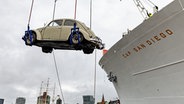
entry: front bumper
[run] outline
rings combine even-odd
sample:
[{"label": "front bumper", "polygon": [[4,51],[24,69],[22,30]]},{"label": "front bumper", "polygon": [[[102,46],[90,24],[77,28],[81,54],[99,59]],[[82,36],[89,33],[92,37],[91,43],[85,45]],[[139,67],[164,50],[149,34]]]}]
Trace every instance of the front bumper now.
[{"label": "front bumper", "polygon": [[91,37],[90,41],[95,44],[96,48],[101,50],[104,49],[105,45],[106,44],[102,43],[102,40],[100,38],[96,37],[92,38]]}]

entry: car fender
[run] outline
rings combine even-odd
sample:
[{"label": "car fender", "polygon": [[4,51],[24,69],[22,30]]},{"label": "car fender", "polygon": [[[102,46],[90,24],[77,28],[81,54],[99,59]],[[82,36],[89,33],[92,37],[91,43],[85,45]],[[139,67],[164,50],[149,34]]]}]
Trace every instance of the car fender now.
[{"label": "car fender", "polygon": [[85,31],[81,29],[80,31],[86,40],[90,41],[91,38],[89,37],[92,36]]},{"label": "car fender", "polygon": [[42,37],[40,31],[36,30],[32,30],[32,32],[36,33],[36,40],[42,40]]}]

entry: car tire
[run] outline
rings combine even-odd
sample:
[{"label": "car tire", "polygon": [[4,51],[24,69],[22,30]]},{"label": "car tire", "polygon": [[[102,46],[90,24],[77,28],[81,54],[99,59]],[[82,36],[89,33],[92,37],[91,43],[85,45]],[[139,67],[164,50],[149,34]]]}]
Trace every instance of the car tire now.
[{"label": "car tire", "polygon": [[[71,39],[72,43],[74,44],[78,44],[83,42],[84,38],[82,34],[80,33],[78,34],[74,33]],[[79,37],[78,38],[78,36],[79,36]]]},{"label": "car tire", "polygon": [[94,49],[86,48],[83,49],[84,54],[89,54],[93,53]]},{"label": "car tire", "polygon": [[[32,34],[33,37],[31,38],[33,40],[29,40],[31,39],[29,37],[26,38],[26,43],[27,45],[31,45],[35,43],[36,39],[36,35],[33,31]],[[28,34],[28,36],[29,36],[29,35]],[[32,43],[31,44],[31,42],[32,42]]]},{"label": "car tire", "polygon": [[49,47],[42,47],[42,52],[47,53],[52,53],[53,49]]}]

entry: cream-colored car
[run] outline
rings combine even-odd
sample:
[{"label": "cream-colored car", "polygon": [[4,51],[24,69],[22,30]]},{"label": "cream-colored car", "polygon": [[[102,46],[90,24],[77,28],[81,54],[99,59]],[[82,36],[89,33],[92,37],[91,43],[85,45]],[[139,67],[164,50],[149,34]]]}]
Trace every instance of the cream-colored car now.
[{"label": "cream-colored car", "polygon": [[96,36],[95,35],[85,24],[79,21],[72,19],[59,19],[51,21],[46,27],[40,28],[34,30],[30,30],[26,31],[24,38],[23,36],[23,41],[24,39],[26,45],[31,45],[29,46],[35,45],[41,47],[42,47],[42,51],[46,53],[51,53],[53,49],[57,49],[76,50],[84,50],[82,51],[86,54],[88,54],[92,53],[95,48],[98,49],[102,49],[104,48],[104,44],[102,43],[101,39]]}]

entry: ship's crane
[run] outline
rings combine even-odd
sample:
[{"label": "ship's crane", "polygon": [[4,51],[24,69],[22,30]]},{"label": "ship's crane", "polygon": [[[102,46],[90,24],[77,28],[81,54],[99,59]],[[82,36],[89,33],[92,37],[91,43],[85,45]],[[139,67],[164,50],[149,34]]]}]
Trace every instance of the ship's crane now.
[{"label": "ship's crane", "polygon": [[[147,19],[152,16],[152,13],[148,12],[148,10],[144,7],[143,3],[139,0],[133,0],[135,4],[140,12],[144,19]],[[158,7],[152,2],[149,0],[147,1],[150,2],[153,6],[154,4],[154,9],[153,7],[154,11],[153,13],[154,13],[158,11]]]},{"label": "ship's crane", "polygon": [[148,14],[148,10],[146,10],[144,6],[140,0],[133,0],[138,9],[145,20],[146,19],[148,18],[152,15],[149,13]]}]

